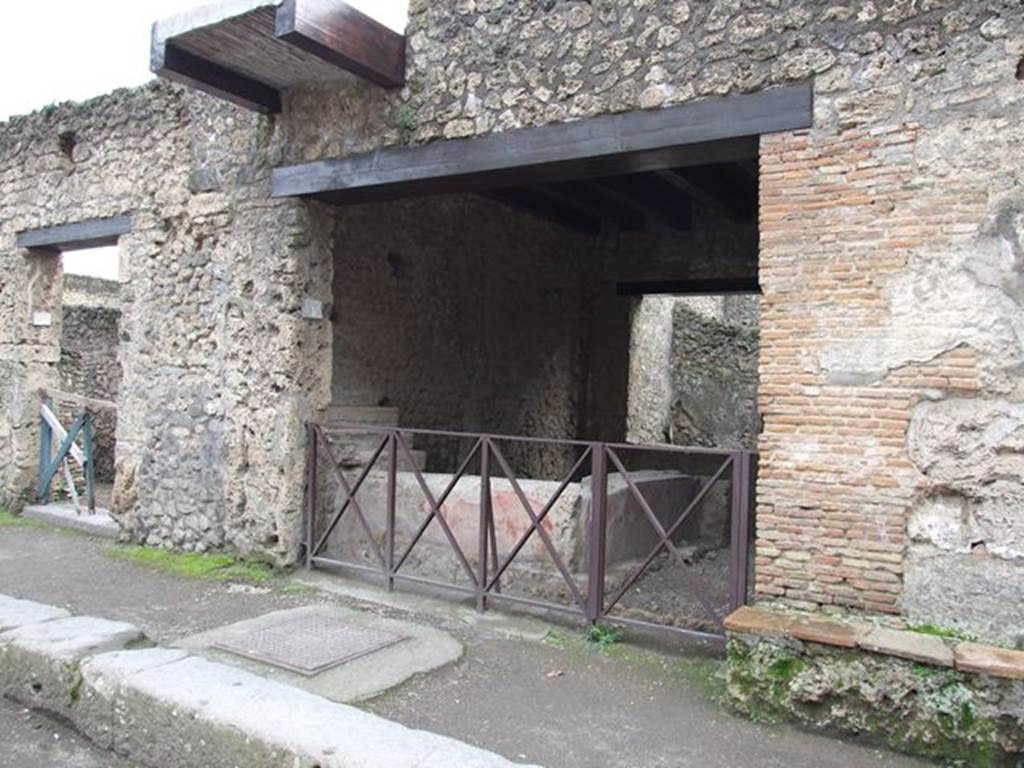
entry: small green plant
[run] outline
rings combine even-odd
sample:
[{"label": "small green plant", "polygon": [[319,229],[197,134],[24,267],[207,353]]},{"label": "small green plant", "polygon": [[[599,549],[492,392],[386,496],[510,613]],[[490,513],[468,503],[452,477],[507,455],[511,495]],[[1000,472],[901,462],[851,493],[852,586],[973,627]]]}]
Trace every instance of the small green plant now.
[{"label": "small green plant", "polygon": [[965,641],[972,641],[977,639],[976,636],[962,630],[943,627],[932,624],[923,624],[908,627],[908,631],[914,632],[920,634],[928,635],[946,639]]},{"label": "small green plant", "polygon": [[596,623],[589,627],[585,636],[587,641],[602,649],[606,649],[622,641],[624,636],[623,631],[619,628],[600,623]]},{"label": "small green plant", "polygon": [[415,113],[413,109],[407,106],[401,106],[395,110],[393,120],[395,128],[399,131],[401,141],[406,144],[410,143],[417,128],[417,122]]},{"label": "small green plant", "polygon": [[315,595],[318,590],[314,587],[301,583],[293,582],[281,586],[277,588],[277,593],[284,596],[309,597]]}]

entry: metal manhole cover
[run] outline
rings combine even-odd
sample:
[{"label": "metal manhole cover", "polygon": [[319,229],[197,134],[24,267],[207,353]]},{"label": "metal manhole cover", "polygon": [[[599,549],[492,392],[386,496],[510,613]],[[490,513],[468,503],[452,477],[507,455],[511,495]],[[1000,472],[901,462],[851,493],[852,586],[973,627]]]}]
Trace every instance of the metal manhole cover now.
[{"label": "metal manhole cover", "polygon": [[282,620],[278,623],[248,632],[236,638],[215,643],[213,647],[240,656],[272,665],[307,676],[312,676],[331,668],[394,645],[408,638],[390,632],[351,625],[340,619],[321,615],[312,615]]}]

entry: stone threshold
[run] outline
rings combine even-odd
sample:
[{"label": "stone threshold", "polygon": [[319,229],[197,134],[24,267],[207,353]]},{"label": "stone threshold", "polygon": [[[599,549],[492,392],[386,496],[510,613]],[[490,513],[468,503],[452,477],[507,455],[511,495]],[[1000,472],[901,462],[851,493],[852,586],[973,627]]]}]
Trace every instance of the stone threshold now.
[{"label": "stone threshold", "polygon": [[953,668],[963,672],[1014,680],[1024,680],[1024,652],[970,641],[953,641],[931,635],[882,627],[864,622],[786,613],[745,605],[726,618],[724,626],[729,633],[795,640],[846,649],[859,649],[867,652],[899,658],[933,666]]}]

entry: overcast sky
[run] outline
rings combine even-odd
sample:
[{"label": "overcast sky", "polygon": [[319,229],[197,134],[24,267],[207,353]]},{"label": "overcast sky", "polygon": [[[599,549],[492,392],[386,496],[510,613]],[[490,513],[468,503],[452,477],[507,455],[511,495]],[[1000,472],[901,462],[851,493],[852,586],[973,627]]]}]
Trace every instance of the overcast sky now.
[{"label": "overcast sky", "polygon": [[[148,67],[151,24],[157,20],[207,3],[202,0],[2,0],[3,21],[0,25],[0,120],[34,111],[48,104],[70,100],[83,100],[120,87],[142,84],[152,77]],[[69,272],[112,278],[117,278],[117,257],[114,249],[96,249],[96,251],[65,255],[65,269]],[[347,0],[350,4],[397,30],[404,31],[408,0]]]}]

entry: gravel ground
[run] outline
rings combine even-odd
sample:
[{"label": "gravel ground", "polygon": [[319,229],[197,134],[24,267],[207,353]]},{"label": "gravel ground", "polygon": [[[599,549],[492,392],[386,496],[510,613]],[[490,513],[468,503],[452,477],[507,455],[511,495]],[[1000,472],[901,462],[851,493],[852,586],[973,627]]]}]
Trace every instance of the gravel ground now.
[{"label": "gravel ground", "polygon": [[96,748],[64,724],[28,710],[0,697],[0,768],[131,768],[131,764],[106,751]]}]

